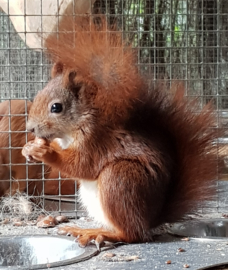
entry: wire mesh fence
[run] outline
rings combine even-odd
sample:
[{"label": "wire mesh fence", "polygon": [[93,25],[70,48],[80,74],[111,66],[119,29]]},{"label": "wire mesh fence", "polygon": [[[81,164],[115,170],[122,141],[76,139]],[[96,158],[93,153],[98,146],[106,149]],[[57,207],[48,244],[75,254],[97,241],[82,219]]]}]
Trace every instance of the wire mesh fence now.
[{"label": "wire mesh fence", "polygon": [[[51,63],[46,57],[42,47],[42,39],[36,34],[57,29],[60,16],[75,16],[79,13],[105,14],[109,25],[116,25],[126,39],[133,44],[137,52],[139,69],[150,75],[151,80],[155,81],[163,79],[169,84],[176,80],[184,82],[187,96],[198,96],[202,105],[212,100],[217,112],[218,126],[226,129],[228,120],[228,45],[227,37],[228,29],[228,2],[224,0],[219,1],[215,0],[103,0],[66,1],[54,0],[45,1],[41,0],[29,1],[25,0],[9,1],[0,1],[0,101],[19,99],[26,100],[32,100],[38,91],[43,88],[49,79]],[[79,213],[76,193],[77,187],[72,179],[63,181],[57,172],[46,180],[45,170],[43,166],[41,179],[37,179],[42,183],[38,197],[42,199],[44,207],[62,212],[69,212],[74,215]],[[225,194],[228,190],[228,170],[226,138],[221,138],[220,143],[223,149],[220,161],[224,165],[222,171],[218,172],[218,187],[223,191],[223,195],[218,195],[218,199],[210,207],[210,211],[224,212],[228,204]],[[6,147],[11,154],[14,147],[10,141]],[[7,167],[12,170],[12,159],[8,163],[0,166]],[[47,181],[52,181],[50,186],[55,190],[47,191]],[[10,123],[12,119],[10,110],[8,133],[14,132],[10,128]],[[12,171],[9,176],[11,185],[15,180]],[[26,177],[27,185],[23,191],[28,192],[28,171]],[[64,182],[68,187],[71,192],[65,190]],[[25,108],[25,116],[28,109]]]}]

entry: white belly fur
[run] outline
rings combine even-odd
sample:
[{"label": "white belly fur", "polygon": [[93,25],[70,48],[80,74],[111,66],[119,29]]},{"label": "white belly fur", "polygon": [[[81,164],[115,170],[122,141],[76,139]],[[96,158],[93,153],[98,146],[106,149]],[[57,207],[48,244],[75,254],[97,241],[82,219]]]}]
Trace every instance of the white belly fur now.
[{"label": "white belly fur", "polygon": [[67,135],[62,138],[57,138],[53,140],[56,141],[62,149],[67,149],[72,142],[74,141],[73,138]]},{"label": "white belly fur", "polygon": [[89,216],[91,217],[102,226],[106,228],[112,229],[112,226],[105,216],[100,202],[99,195],[98,185],[97,181],[89,181],[83,180],[81,181],[80,182],[80,188],[79,192],[80,194],[80,199],[84,207],[85,207],[87,211]]}]

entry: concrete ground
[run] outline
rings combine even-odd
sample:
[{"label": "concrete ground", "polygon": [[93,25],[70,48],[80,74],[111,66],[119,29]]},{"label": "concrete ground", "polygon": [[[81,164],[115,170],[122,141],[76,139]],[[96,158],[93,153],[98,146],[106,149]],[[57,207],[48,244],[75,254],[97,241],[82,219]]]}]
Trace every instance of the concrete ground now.
[{"label": "concrete ground", "polygon": [[[88,260],[74,264],[52,268],[58,270],[99,270],[103,269],[108,270],[142,270],[146,269],[169,270],[178,270],[189,269],[193,270],[202,269],[209,269],[208,267],[218,265],[212,270],[224,270],[228,268],[218,267],[225,263],[228,264],[228,241],[227,237],[222,240],[206,240],[191,238],[187,241],[181,238],[172,236],[168,234],[164,234],[156,237],[154,243],[134,244],[103,247],[101,252],[96,256]],[[58,226],[63,226],[62,224],[53,228],[39,228],[35,225],[15,226],[11,224],[2,224],[0,227],[0,233],[2,236],[19,235],[56,235]],[[94,223],[83,218],[80,220],[73,220],[67,225],[72,225],[76,224],[82,227],[94,227]],[[22,269],[20,268],[16,268],[10,267],[10,269]]]}]

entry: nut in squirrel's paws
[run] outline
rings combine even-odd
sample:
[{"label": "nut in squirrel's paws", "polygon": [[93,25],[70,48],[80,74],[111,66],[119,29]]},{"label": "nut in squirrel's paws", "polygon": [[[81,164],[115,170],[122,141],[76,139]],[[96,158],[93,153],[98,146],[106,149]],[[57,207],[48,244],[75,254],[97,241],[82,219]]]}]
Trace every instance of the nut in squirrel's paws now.
[{"label": "nut in squirrel's paws", "polygon": [[37,160],[33,159],[34,158],[30,155],[27,155],[26,158],[27,161],[33,163],[37,162],[35,161]]},{"label": "nut in squirrel's paws", "polygon": [[36,162],[36,161],[32,156],[30,153],[31,148],[34,143],[34,141],[31,141],[29,142],[25,145],[24,146],[22,150],[22,155],[25,156],[26,160],[29,162]]},{"label": "nut in squirrel's paws", "polygon": [[49,149],[49,147],[47,142],[45,139],[36,137],[34,141],[31,141],[24,145],[23,149],[22,150],[22,154],[29,162],[44,161],[43,158],[47,153]]}]

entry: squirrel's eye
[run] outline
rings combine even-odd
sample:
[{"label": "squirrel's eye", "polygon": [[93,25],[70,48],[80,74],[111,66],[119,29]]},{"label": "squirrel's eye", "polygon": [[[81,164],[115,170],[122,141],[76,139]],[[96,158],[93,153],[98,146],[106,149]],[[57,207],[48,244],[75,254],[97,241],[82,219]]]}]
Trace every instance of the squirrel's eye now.
[{"label": "squirrel's eye", "polygon": [[62,104],[60,103],[54,103],[51,107],[51,113],[60,113],[61,112],[63,108],[62,109]]}]

